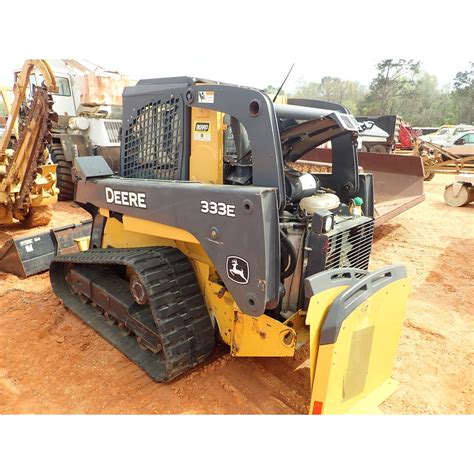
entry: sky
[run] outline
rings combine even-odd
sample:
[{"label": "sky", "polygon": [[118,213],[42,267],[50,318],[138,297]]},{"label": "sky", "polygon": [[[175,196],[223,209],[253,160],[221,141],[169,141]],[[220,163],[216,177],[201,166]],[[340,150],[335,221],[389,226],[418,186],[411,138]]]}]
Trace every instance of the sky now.
[{"label": "sky", "polygon": [[[189,1],[95,1],[50,0],[47,8],[38,8],[31,0],[26,0],[28,14],[21,18],[21,28],[13,21],[2,28],[2,37],[14,39],[14,47],[4,49],[0,63],[0,83],[10,85],[13,79],[12,70],[20,67],[26,57],[87,59],[106,68],[120,71],[137,79],[178,75],[188,75],[262,88],[270,84],[279,85],[294,62],[295,67],[284,89],[292,91],[300,81],[316,81],[325,76],[334,76],[368,85],[376,73],[375,64],[383,58],[400,58],[420,60],[424,70],[437,76],[440,86],[450,83],[458,71],[468,69],[470,61],[474,61],[472,24],[473,8],[469,2],[460,0],[453,5],[399,0],[395,3],[370,0],[329,2],[298,0],[287,2],[250,0],[193,2]],[[10,17],[15,18],[15,8],[11,7]]]}]

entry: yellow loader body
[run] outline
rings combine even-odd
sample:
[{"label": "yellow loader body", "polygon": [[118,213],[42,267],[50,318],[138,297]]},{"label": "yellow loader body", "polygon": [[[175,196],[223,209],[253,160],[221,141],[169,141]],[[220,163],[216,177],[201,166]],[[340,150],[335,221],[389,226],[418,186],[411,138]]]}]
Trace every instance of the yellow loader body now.
[{"label": "yellow loader body", "polygon": [[[403,266],[391,266],[372,273],[347,268],[328,271],[315,275],[313,285],[318,291],[311,296],[307,312],[299,311],[283,323],[265,315],[254,317],[241,311],[229,292],[215,281],[216,272],[209,258],[194,237],[182,229],[160,225],[125,216],[122,223],[110,218],[105,230],[104,247],[133,248],[160,245],[178,248],[192,261],[208,310],[218,327],[221,339],[229,346],[231,355],[237,357],[293,357],[297,348],[308,342],[310,346],[310,375],[311,391],[310,414],[380,413],[378,406],[396,390],[398,384],[391,377],[402,326],[405,317],[407,300],[410,290],[410,283]],[[102,215],[109,216],[107,209],[101,209]]]},{"label": "yellow loader body", "polygon": [[[93,218],[89,245],[81,241],[84,252],[56,257],[50,266],[51,285],[64,304],[158,382],[170,381],[201,363],[212,353],[217,335],[235,357],[292,357],[303,344],[310,344],[311,414],[372,412],[393,390],[391,377],[409,289],[405,267],[396,265],[369,273],[368,268],[375,221],[373,175],[359,172],[356,145],[359,124],[344,106],[317,101],[296,100],[287,104],[276,104],[263,92],[249,88],[182,77],[141,81],[124,91],[124,118],[120,173],[117,177],[100,157],[78,157],[74,163],[78,177],[74,198]],[[290,165],[330,140],[334,157],[330,173],[302,173]]]}]

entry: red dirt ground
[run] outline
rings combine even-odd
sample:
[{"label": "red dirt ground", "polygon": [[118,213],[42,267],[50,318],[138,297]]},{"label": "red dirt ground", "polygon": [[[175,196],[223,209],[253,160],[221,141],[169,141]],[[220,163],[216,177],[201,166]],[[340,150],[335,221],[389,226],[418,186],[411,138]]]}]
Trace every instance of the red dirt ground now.
[{"label": "red dirt ground", "polygon": [[[24,279],[0,273],[0,413],[291,413],[307,413],[309,400],[308,348],[302,349],[294,359],[230,358],[222,346],[207,364],[171,383],[157,384],[61,305],[50,288],[48,273]],[[472,263],[474,252],[474,205],[462,208],[450,208],[444,204],[442,196],[445,184],[451,182],[451,177],[438,176],[425,185],[426,201],[377,229],[371,265],[373,269],[395,262],[405,262],[412,278],[413,289],[403,330],[394,375],[401,387],[382,406],[383,412],[395,414],[422,413],[474,413],[473,391],[474,371],[474,315],[472,301],[474,293],[474,271]],[[55,206],[53,225],[58,226],[88,217],[84,212],[70,204],[60,203]],[[16,226],[0,229],[0,246],[10,237],[25,232]]]}]

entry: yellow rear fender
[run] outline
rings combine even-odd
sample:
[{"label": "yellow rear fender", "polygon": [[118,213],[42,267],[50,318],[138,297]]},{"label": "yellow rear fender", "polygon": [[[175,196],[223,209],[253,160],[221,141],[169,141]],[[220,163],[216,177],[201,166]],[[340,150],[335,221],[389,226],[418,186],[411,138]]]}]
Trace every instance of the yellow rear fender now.
[{"label": "yellow rear fender", "polygon": [[[306,323],[310,325],[311,377],[312,394],[311,398],[310,413],[316,414],[357,413],[371,413],[378,412],[378,405],[394,392],[396,385],[391,377],[402,325],[405,316],[406,304],[410,288],[405,267],[401,265],[395,265],[370,273],[352,269],[339,269],[339,275],[333,270],[319,274],[312,282],[313,291],[319,286],[320,290],[311,297]],[[347,275],[340,275],[343,270]]]},{"label": "yellow rear fender", "polygon": [[310,329],[310,381],[312,386],[314,379],[314,375],[319,345],[319,341],[321,328],[328,311],[334,300],[344,289],[355,284],[361,276],[368,274],[368,271],[350,268],[328,270],[311,276],[305,279],[305,295],[310,301],[306,318],[306,324]]}]

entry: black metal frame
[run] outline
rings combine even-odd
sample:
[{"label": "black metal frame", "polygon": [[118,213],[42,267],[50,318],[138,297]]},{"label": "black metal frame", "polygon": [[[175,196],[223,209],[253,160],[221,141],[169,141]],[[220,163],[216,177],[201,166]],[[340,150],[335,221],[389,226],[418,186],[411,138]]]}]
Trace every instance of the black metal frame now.
[{"label": "black metal frame", "polygon": [[[120,175],[124,177],[182,180],[187,180],[189,176],[189,164],[190,144],[190,110],[185,104],[185,94],[190,78],[179,78],[183,82],[171,83],[161,80],[141,81],[134,87],[125,88],[123,96],[123,114],[122,141],[120,161]],[[171,135],[179,132],[179,137],[173,136],[165,138],[168,144],[174,145],[175,151],[169,150],[170,146],[158,151],[156,141],[163,145],[160,126],[170,128],[167,133]],[[156,168],[156,163],[161,160],[162,167],[169,167],[165,169]],[[131,136],[138,131],[142,133],[141,137]],[[164,157],[164,153],[172,153],[174,157]],[[141,117],[144,113],[148,115],[144,121]],[[173,122],[177,122],[177,127],[173,129]],[[165,105],[170,110],[162,110]],[[175,115],[172,115],[174,109]]]},{"label": "black metal frame", "polygon": [[[280,267],[279,213],[285,205],[285,192],[284,165],[279,118],[288,118],[297,125],[296,120],[326,120],[331,130],[333,153],[333,174],[325,176],[318,175],[323,184],[336,190],[340,196],[349,198],[355,194],[359,186],[357,155],[354,142],[357,124],[343,107],[321,102],[323,109],[314,101],[277,107],[265,93],[258,90],[184,77],[144,80],[124,90],[124,110],[121,158],[121,177],[97,178],[83,170],[84,178],[77,183],[76,200],[94,215],[94,208],[108,208],[111,216],[120,220],[124,214],[187,230],[197,238],[213,262],[225,284],[242,310],[254,316],[262,314],[266,308],[274,308],[279,300]],[[192,107],[214,110],[231,115],[246,129],[252,152],[252,186],[212,185],[189,182],[190,132]],[[180,110],[182,132],[175,175],[160,179],[160,175],[128,173],[125,167],[129,150],[125,145],[130,128],[136,126],[140,111],[159,100],[176,100],[183,106]],[[249,263],[249,284],[237,284],[226,275],[226,258],[230,255],[237,255]],[[122,193],[142,193],[149,205],[139,208],[106,199],[107,189]],[[201,199],[235,206],[235,218],[223,217],[216,219],[214,215],[201,213]],[[301,127],[290,137],[303,140],[319,132],[317,128],[303,131]],[[98,220],[93,233],[94,243],[101,236],[104,222]],[[316,147],[318,140],[309,141]],[[178,184],[171,181],[175,180],[186,181]],[[149,161],[153,163],[153,149]]]},{"label": "black metal frame", "polygon": [[[290,99],[288,105],[274,104],[266,94],[256,89],[224,84],[188,77],[174,77],[172,78],[141,80],[135,86],[124,89],[124,122],[122,134],[121,175],[125,177],[152,177],[160,179],[160,175],[150,176],[127,174],[124,166],[129,150],[127,146],[127,133],[137,119],[137,114],[140,109],[159,100],[176,99],[187,105],[182,110],[183,129],[181,146],[178,161],[178,171],[174,179],[188,180],[189,172],[191,107],[196,107],[219,111],[235,117],[247,130],[252,150],[252,185],[276,188],[280,209],[285,203],[285,187],[283,157],[278,119],[283,117],[295,119],[325,117],[329,116],[336,131],[331,138],[333,153],[332,175],[320,177],[323,185],[332,188],[343,198],[350,198],[356,195],[359,185],[358,164],[354,129],[343,122],[351,118],[348,110],[341,105],[321,101],[301,99]],[[213,94],[213,100],[208,102],[199,101],[200,93]]]}]

